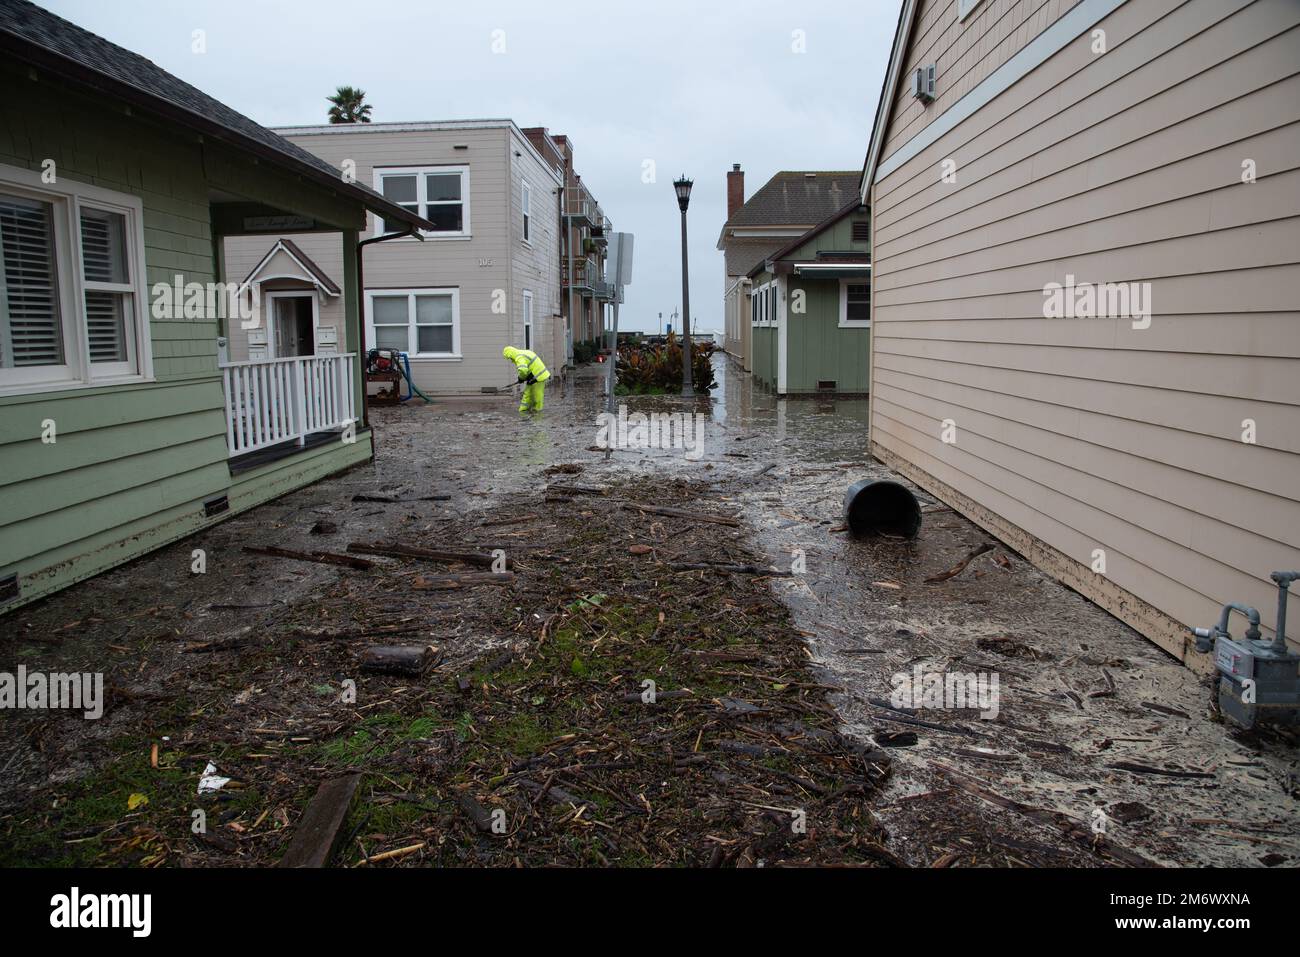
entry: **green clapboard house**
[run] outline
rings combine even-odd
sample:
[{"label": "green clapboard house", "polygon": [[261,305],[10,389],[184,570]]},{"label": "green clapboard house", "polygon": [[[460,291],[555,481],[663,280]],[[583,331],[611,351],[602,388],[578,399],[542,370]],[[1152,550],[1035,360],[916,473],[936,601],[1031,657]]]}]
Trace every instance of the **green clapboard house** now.
[{"label": "green clapboard house", "polygon": [[[366,424],[357,296],[358,240],[369,210],[417,230],[432,226],[151,63],[28,2],[0,0],[0,74],[7,94],[0,110],[0,612],[56,590],[372,456]],[[220,284],[222,239],[226,236],[288,230],[341,233],[347,296],[343,340],[264,362],[226,363],[222,344],[230,323],[263,321],[248,296],[226,296]]]},{"label": "green clapboard house", "polygon": [[868,209],[856,200],[760,262],[747,274],[751,284],[750,313],[753,347],[752,375],[764,387],[780,396],[827,394],[862,395],[869,393],[870,303],[870,226]]}]

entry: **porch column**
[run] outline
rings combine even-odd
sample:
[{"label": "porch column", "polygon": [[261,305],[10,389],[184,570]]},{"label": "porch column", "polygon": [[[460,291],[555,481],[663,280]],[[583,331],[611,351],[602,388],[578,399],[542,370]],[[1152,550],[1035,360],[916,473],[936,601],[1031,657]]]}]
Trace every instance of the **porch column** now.
[{"label": "porch column", "polygon": [[[358,257],[363,254],[358,245],[360,234],[358,230],[344,230],[341,235],[343,254],[343,295],[345,342],[344,352],[360,352],[362,345],[362,292],[359,288],[360,274]],[[355,414],[360,421],[365,422],[366,385],[364,379],[365,355],[360,355],[354,367],[353,394]]]}]

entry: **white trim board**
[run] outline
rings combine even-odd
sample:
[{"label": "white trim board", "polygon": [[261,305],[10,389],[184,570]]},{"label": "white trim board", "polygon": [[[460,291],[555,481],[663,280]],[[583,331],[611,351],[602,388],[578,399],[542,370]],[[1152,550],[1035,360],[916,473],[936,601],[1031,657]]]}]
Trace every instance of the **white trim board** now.
[{"label": "white trim board", "polygon": [[[1077,38],[1099,21],[1118,9],[1127,0],[1082,0],[1075,7],[1032,40],[973,89],[874,168],[868,164],[868,178],[870,183],[878,182],[940,138]],[[887,114],[878,126],[882,140],[888,120]],[[873,141],[872,161],[876,158],[878,147]],[[892,84],[897,78],[891,76],[890,103],[893,98]]]},{"label": "white trim board", "polygon": [[891,115],[892,105],[918,5],[918,0],[904,0],[904,5],[900,12],[899,26],[894,41],[888,72],[882,92],[869,145],[869,150],[860,187],[862,205],[870,205],[870,188],[884,136],[886,126]]}]

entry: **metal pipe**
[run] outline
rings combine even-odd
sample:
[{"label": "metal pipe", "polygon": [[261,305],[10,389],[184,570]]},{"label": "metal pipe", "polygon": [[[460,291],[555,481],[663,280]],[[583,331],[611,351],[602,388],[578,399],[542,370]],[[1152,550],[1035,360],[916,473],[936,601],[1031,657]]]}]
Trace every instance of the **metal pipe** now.
[{"label": "metal pipe", "polygon": [[1219,635],[1230,636],[1228,625],[1231,612],[1235,610],[1247,618],[1249,625],[1244,637],[1248,640],[1258,640],[1261,635],[1259,628],[1261,619],[1258,611],[1252,607],[1240,603],[1230,602],[1223,606],[1215,630]]},{"label": "metal pipe", "polygon": [[1280,654],[1287,654],[1287,647],[1285,637],[1286,617],[1288,598],[1288,590],[1291,584],[1300,578],[1300,571],[1276,571],[1271,574],[1271,578],[1278,584],[1279,591],[1275,635],[1272,650]]},{"label": "metal pipe", "polygon": [[[357,289],[358,299],[358,351],[362,367],[360,376],[362,392],[362,420],[364,428],[369,428],[368,411],[368,392],[365,376],[366,354],[364,263],[363,251],[366,246],[385,241],[412,236],[423,242],[423,237],[415,226],[411,226],[406,232],[383,234],[358,241],[356,248]],[[375,441],[372,434],[372,461],[374,455]],[[382,222],[382,218],[375,214],[377,224]]]}]

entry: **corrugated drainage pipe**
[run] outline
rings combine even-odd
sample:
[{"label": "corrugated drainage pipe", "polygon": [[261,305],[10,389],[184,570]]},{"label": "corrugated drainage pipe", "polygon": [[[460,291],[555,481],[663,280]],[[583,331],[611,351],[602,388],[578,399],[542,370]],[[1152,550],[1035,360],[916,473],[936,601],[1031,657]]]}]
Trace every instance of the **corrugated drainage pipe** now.
[{"label": "corrugated drainage pipe", "polygon": [[919,502],[910,490],[898,482],[866,479],[851,485],[846,492],[844,500],[844,519],[852,535],[858,537],[883,533],[912,539],[918,534],[922,523],[922,515]]}]

